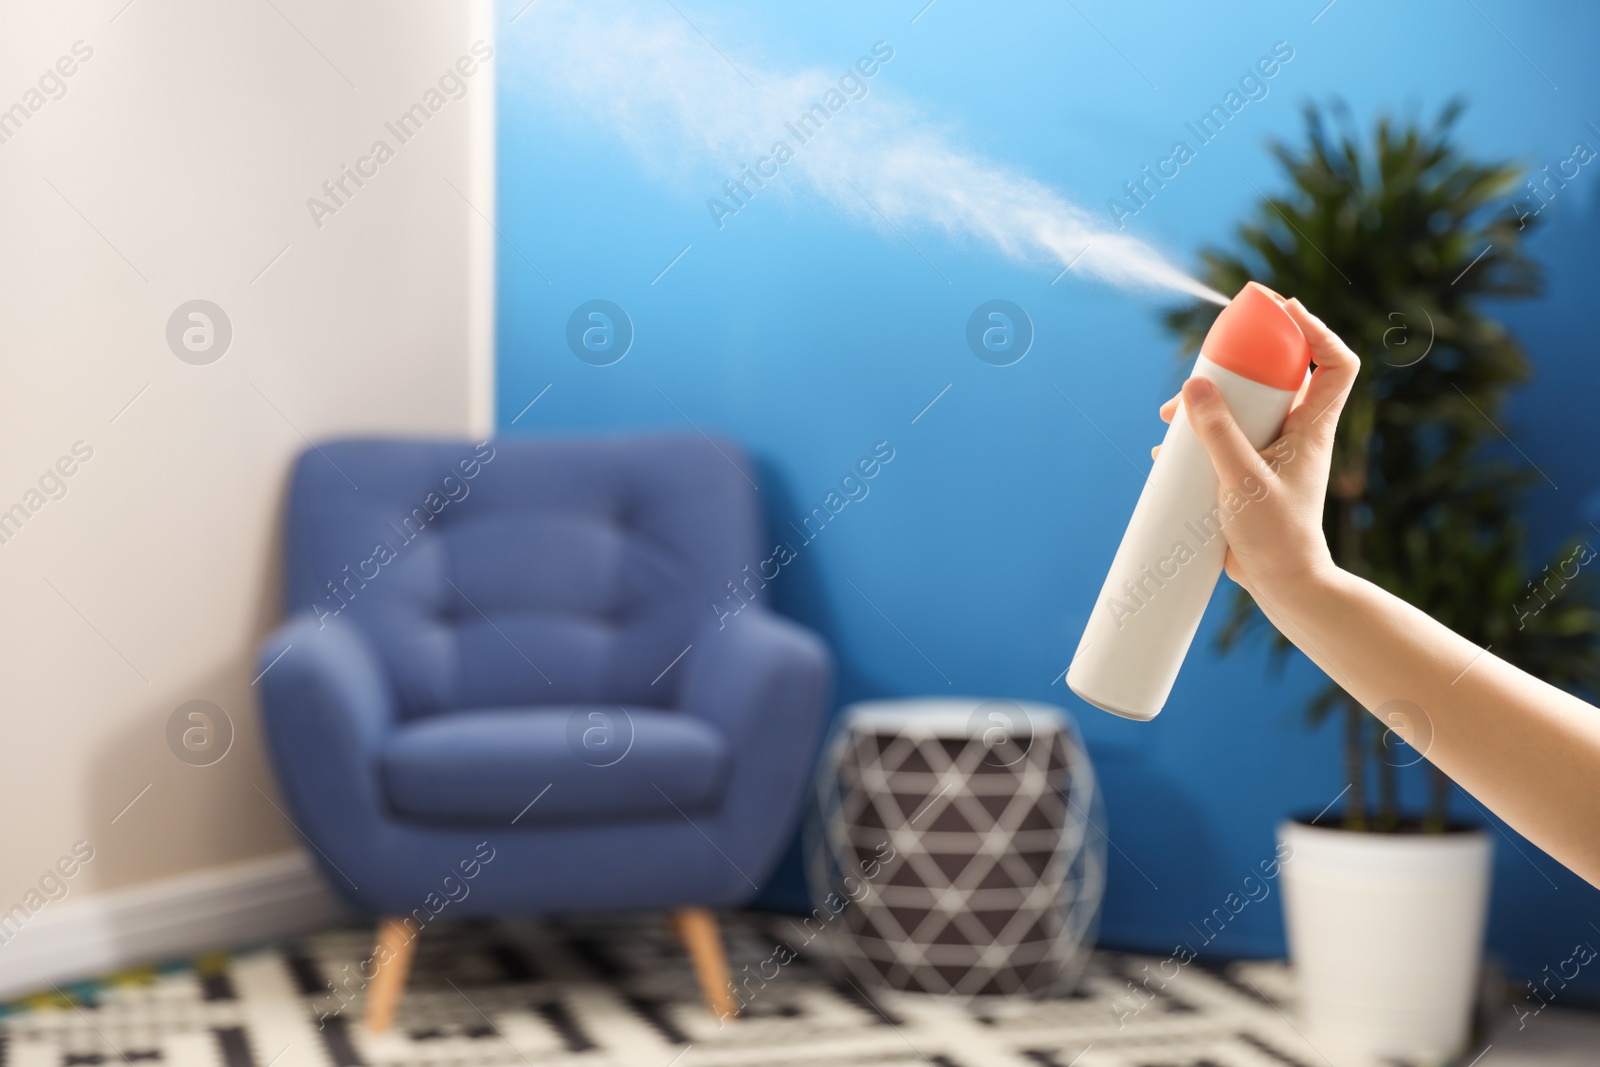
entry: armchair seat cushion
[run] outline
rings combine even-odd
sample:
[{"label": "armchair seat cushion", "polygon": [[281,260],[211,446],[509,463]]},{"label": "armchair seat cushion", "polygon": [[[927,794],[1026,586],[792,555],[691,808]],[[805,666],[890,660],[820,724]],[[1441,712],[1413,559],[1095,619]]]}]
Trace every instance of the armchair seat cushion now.
[{"label": "armchair seat cushion", "polygon": [[543,825],[671,819],[715,809],[722,798],[729,767],[728,743],[721,730],[688,712],[610,705],[444,711],[397,727],[380,752],[382,778],[390,804],[402,818],[419,821],[527,827]]}]

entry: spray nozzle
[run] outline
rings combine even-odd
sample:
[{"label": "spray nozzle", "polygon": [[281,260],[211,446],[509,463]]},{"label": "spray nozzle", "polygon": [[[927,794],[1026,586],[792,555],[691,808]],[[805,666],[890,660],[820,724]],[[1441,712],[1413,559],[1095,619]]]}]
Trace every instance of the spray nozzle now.
[{"label": "spray nozzle", "polygon": [[1309,345],[1296,323],[1285,308],[1286,299],[1266,286],[1250,280],[1219,314],[1206,336],[1201,350],[1209,360],[1243,377],[1281,390],[1294,391],[1300,387],[1311,360]]}]

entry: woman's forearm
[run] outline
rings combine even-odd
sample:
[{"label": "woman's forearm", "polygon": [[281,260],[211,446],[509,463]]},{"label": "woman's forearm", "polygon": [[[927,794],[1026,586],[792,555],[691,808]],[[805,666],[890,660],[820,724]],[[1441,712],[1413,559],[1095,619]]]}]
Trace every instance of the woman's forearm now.
[{"label": "woman's forearm", "polygon": [[1350,573],[1329,568],[1315,576],[1252,593],[1271,621],[1335,681],[1389,727],[1515,829],[1596,886],[1600,886],[1600,715],[1590,705],[1502,661],[1393,595]]}]

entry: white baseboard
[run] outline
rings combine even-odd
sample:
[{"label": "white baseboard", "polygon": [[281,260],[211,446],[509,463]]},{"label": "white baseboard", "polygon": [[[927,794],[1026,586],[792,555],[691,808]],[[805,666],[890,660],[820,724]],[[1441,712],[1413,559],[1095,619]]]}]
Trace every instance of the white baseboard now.
[{"label": "white baseboard", "polygon": [[0,997],[9,997],[135,965],[173,959],[212,950],[241,947],[323,927],[349,915],[346,908],[329,889],[307,854],[291,852],[191,873],[153,883],[48,904],[0,948]]}]

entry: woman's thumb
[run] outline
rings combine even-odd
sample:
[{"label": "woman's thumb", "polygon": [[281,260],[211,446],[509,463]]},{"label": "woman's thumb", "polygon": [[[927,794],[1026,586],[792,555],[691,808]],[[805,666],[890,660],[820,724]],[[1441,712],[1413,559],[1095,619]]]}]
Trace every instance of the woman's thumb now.
[{"label": "woman's thumb", "polygon": [[1185,413],[1190,424],[1209,456],[1221,482],[1225,485],[1238,485],[1248,477],[1263,477],[1265,464],[1244,435],[1215,385],[1205,378],[1193,377],[1185,382],[1182,391]]}]

